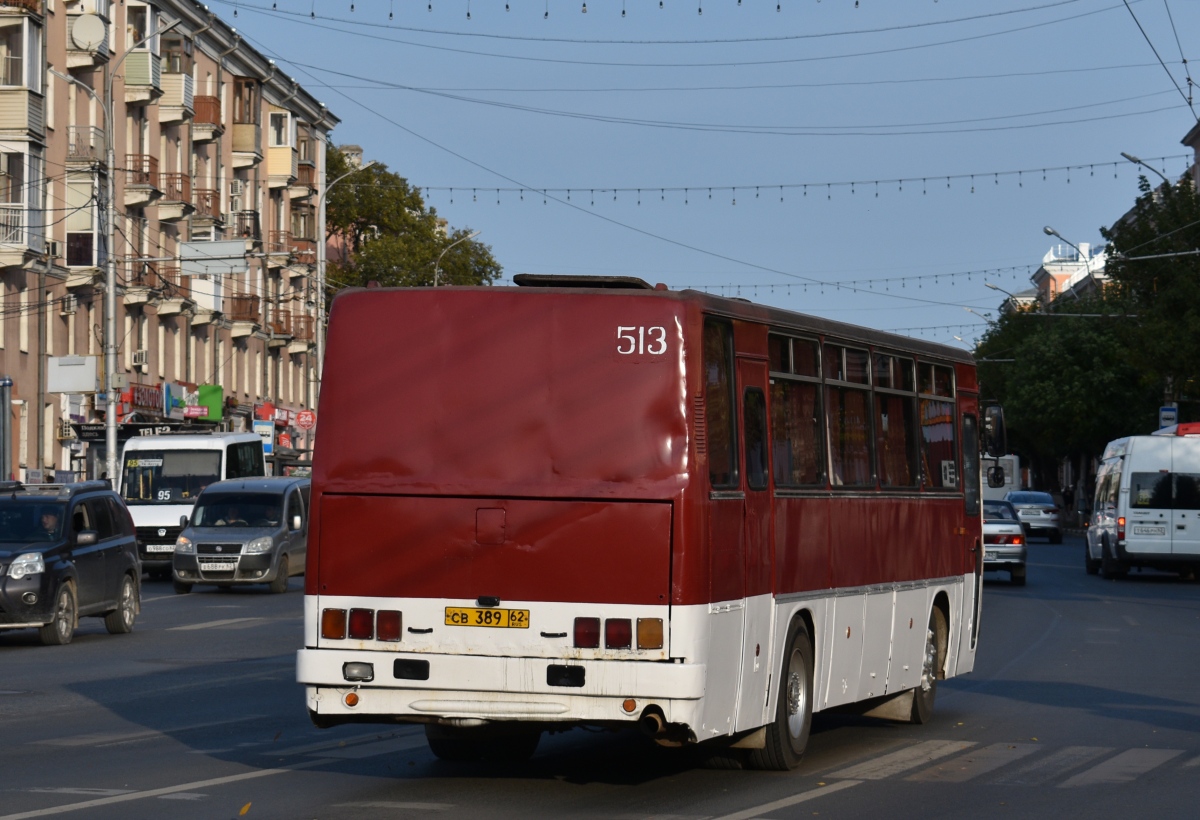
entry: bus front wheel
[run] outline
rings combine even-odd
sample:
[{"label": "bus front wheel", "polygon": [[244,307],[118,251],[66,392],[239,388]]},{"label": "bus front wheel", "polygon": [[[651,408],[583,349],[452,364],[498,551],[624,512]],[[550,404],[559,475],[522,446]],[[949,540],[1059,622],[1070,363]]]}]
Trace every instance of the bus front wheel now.
[{"label": "bus front wheel", "polygon": [[802,760],[811,731],[813,698],[813,671],[812,644],[805,624],[797,619],[790,628],[786,654],[783,661],[778,702],[775,720],[767,726],[764,748],[750,750],[749,765],[757,769],[784,771],[796,768]]}]

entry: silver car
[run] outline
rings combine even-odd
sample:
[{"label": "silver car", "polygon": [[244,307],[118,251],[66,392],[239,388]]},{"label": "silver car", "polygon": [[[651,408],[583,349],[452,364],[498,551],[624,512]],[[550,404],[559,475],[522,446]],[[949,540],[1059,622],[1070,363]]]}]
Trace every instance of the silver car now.
[{"label": "silver car", "polygon": [[1024,586],[1026,581],[1026,564],[1027,550],[1024,530],[1013,505],[1006,501],[984,500],[984,519],[983,529],[984,541],[984,571],[997,570],[1009,572],[1011,582],[1015,585]]},{"label": "silver car", "polygon": [[1052,544],[1062,544],[1062,531],[1060,523],[1060,511],[1058,505],[1049,493],[1034,491],[1009,491],[1003,499],[1012,504],[1028,536],[1047,536]]},{"label": "silver car", "polygon": [[307,478],[267,477],[229,480],[213,483],[200,493],[190,519],[181,520],[182,531],[177,540],[173,557],[174,588],[177,593],[189,593],[195,584],[213,584],[223,587],[246,584],[268,584],[272,593],[286,592],[289,576],[304,573],[310,482]]}]

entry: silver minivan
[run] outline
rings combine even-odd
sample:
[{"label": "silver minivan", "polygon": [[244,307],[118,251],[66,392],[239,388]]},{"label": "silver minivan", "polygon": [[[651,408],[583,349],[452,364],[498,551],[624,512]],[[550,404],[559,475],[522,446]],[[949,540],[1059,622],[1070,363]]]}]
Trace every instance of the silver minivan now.
[{"label": "silver minivan", "polygon": [[191,516],[181,519],[182,531],[178,537],[173,555],[172,572],[176,593],[188,593],[195,584],[213,584],[220,587],[267,583],[272,593],[285,593],[290,575],[303,574],[306,554],[310,484],[307,478],[278,477],[228,480],[212,483],[199,494]]}]

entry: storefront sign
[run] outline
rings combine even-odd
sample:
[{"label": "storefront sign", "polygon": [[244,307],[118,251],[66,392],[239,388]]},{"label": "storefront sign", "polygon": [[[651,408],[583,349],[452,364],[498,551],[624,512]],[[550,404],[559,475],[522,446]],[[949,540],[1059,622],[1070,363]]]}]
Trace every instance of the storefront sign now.
[{"label": "storefront sign", "polygon": [[129,388],[130,402],[134,410],[148,412],[158,415],[162,415],[164,410],[164,399],[162,387],[158,385],[148,385],[135,383]]}]

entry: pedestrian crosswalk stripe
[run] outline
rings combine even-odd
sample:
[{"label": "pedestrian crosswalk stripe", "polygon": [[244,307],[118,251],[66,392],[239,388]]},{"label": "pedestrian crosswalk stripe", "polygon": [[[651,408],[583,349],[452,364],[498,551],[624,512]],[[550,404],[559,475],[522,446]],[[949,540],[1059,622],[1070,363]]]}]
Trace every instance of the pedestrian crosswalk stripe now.
[{"label": "pedestrian crosswalk stripe", "polygon": [[1116,750],[1112,747],[1076,746],[1067,746],[1043,757],[1038,758],[1009,772],[1002,773],[989,782],[999,785],[1014,785],[1035,786],[1042,785],[1059,778],[1103,756]]},{"label": "pedestrian crosswalk stripe", "polygon": [[1128,750],[1072,777],[1060,785],[1060,788],[1087,786],[1110,783],[1126,783],[1184,753],[1182,750],[1142,748]]},{"label": "pedestrian crosswalk stripe", "polygon": [[938,764],[908,777],[911,781],[954,782],[964,782],[1002,767],[1037,751],[1039,747],[1035,744],[1020,744],[998,743],[971,751]]},{"label": "pedestrian crosswalk stripe", "polygon": [[830,775],[831,778],[865,780],[879,780],[888,778],[969,748],[978,744],[964,741],[925,741],[908,748],[841,770]]}]

